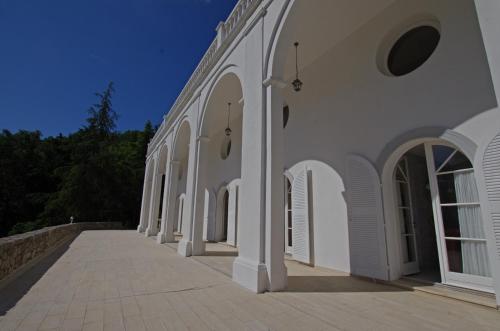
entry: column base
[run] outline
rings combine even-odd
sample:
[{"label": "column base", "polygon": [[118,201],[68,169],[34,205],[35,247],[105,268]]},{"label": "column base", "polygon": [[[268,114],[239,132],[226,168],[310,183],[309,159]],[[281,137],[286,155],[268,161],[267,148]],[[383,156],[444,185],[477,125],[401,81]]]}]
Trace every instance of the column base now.
[{"label": "column base", "polygon": [[143,226],[139,225],[138,224],[137,231],[139,233],[141,233],[145,231],[145,228]]},{"label": "column base", "polygon": [[205,243],[206,242],[202,241],[198,243],[194,242],[192,242],[192,255],[195,256],[200,256],[205,255]]},{"label": "column base", "polygon": [[183,239],[179,242],[178,247],[178,254],[185,257],[188,257],[192,255],[192,242],[188,240]]},{"label": "column base", "polygon": [[242,286],[256,293],[262,293],[266,291],[269,287],[267,274],[267,269],[265,264],[259,263],[255,263],[252,261],[247,260],[241,257],[237,257],[233,264],[233,275],[232,279],[237,283]]},{"label": "column base", "polygon": [[157,235],[157,243],[160,244],[166,243],[170,243],[175,241],[175,239],[173,234],[168,235],[167,233],[161,232]]},{"label": "column base", "polygon": [[146,237],[155,236],[157,233],[158,232],[148,227],[145,232],[145,235]]},{"label": "column base", "polygon": [[282,291],[286,289],[288,285],[288,277],[287,268],[284,263],[283,263],[276,268],[275,266],[273,271],[269,272],[269,268],[268,267],[269,286],[268,291],[273,292]]}]

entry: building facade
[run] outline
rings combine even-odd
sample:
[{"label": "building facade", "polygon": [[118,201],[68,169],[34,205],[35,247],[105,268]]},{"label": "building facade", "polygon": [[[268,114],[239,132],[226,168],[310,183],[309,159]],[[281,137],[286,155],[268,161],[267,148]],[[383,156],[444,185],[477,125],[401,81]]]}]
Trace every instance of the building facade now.
[{"label": "building facade", "polygon": [[410,275],[419,279],[500,294],[500,23],[500,1],[491,0],[240,0],[226,21],[218,24],[216,37],[149,144],[139,231],[157,238],[158,243],[174,241],[174,233],[183,234],[177,249],[182,256],[203,255],[206,241],[224,241],[239,248],[233,268],[233,280],[254,292],[275,291],[287,288],[287,270],[284,263],[285,254],[298,261],[376,279],[393,280]]}]

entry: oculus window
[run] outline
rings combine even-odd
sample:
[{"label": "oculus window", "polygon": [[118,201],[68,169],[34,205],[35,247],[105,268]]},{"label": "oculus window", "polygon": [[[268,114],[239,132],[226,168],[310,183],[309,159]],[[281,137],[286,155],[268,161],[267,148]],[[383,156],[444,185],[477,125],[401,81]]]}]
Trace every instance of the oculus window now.
[{"label": "oculus window", "polygon": [[436,49],[441,38],[440,32],[435,27],[428,25],[423,25],[413,28],[405,33],[395,42],[390,51],[387,60],[387,68],[390,73],[395,76],[402,76],[412,72],[424,64],[429,59]]}]

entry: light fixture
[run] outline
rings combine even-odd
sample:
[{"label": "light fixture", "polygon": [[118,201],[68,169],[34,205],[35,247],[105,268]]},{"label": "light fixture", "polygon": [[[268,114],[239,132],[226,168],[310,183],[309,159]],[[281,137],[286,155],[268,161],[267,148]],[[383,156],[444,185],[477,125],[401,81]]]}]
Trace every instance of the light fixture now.
[{"label": "light fixture", "polygon": [[294,43],[295,49],[296,61],[296,78],[292,83],[293,87],[296,92],[298,92],[301,90],[303,83],[299,78],[298,65],[298,49],[299,43],[297,42]]},{"label": "light fixture", "polygon": [[229,126],[230,120],[231,103],[229,101],[228,106],[228,113],[227,128],[225,129],[225,133],[228,138],[231,135],[232,131]]}]

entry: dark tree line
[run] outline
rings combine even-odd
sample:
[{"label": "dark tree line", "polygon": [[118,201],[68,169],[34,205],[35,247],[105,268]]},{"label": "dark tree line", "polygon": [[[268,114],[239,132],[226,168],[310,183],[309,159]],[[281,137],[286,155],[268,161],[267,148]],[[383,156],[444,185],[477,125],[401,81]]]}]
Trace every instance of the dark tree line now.
[{"label": "dark tree line", "polygon": [[145,157],[148,143],[154,133],[151,123],[147,122],[143,131],[116,132],[117,114],[112,107],[113,86],[111,82],[105,92],[96,94],[99,100],[90,110],[86,125],[76,132],[69,135],[43,138],[41,132],[20,131],[14,134],[4,129],[0,134],[0,237],[65,223],[73,216],[76,221],[119,221],[129,228],[138,225],[140,210]]}]

